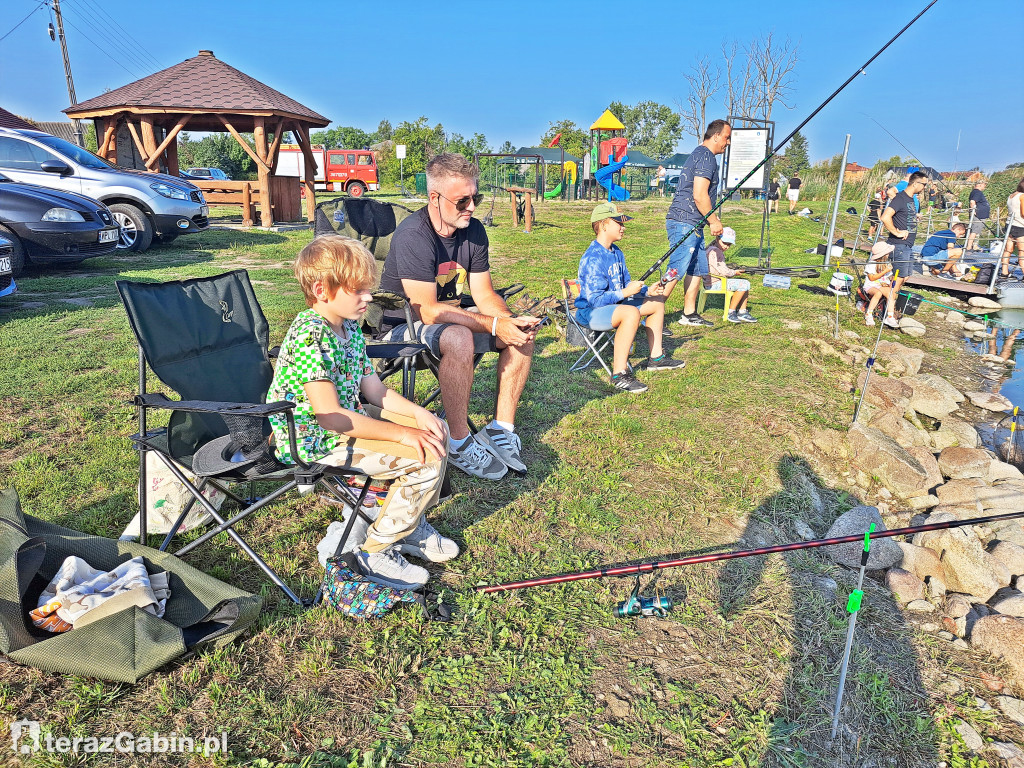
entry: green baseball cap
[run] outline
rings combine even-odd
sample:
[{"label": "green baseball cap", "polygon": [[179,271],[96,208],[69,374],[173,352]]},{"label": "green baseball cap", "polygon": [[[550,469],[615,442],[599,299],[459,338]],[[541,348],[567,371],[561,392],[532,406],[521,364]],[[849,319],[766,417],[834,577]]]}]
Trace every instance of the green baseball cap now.
[{"label": "green baseball cap", "polygon": [[607,219],[611,219],[619,223],[624,223],[630,221],[633,217],[619,213],[614,203],[608,202],[604,202],[595,207],[591,215],[591,223],[595,223]]}]

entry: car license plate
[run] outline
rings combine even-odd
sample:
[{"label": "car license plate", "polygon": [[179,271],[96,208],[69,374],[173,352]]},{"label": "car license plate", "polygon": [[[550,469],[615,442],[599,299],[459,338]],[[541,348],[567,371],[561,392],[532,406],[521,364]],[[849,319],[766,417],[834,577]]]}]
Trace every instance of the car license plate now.
[{"label": "car license plate", "polygon": [[203,205],[200,209],[200,215],[204,217],[208,217],[209,215],[209,206],[205,205]]},{"label": "car license plate", "polygon": [[12,265],[10,257],[0,257],[0,274],[8,273],[12,272]]},{"label": "car license plate", "polygon": [[112,242],[117,240],[119,235],[119,229],[107,229],[99,231],[99,237],[98,239],[100,243]]}]

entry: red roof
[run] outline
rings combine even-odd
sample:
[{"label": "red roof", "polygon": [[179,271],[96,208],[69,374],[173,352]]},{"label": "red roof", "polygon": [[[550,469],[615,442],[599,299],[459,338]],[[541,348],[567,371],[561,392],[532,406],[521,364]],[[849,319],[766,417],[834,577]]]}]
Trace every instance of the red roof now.
[{"label": "red roof", "polygon": [[0,107],[0,127],[19,129],[27,129],[38,130],[37,126]]},{"label": "red roof", "polygon": [[871,170],[871,169],[867,167],[861,166],[854,162],[849,162],[846,167],[846,172],[865,172]]},{"label": "red roof", "polygon": [[211,51],[200,51],[198,55],[147,77],[79,103],[62,111],[71,116],[87,117],[87,113],[101,113],[120,108],[156,108],[168,110],[200,111],[204,113],[229,112],[235,113],[270,112],[295,116],[319,126],[326,126],[330,121],[325,117],[250,76],[217,59]]}]

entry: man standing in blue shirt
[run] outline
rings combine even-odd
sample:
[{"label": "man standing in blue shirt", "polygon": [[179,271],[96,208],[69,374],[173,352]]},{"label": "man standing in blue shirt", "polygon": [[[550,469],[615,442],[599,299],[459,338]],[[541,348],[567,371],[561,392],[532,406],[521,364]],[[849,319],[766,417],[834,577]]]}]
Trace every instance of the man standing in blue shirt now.
[{"label": "man standing in blue shirt", "polygon": [[888,234],[887,243],[893,246],[892,263],[896,274],[887,304],[887,316],[883,322],[890,327],[899,327],[894,308],[895,299],[904,281],[911,273],[913,261],[912,247],[916,238],[917,222],[917,214],[913,198],[923,191],[928,180],[925,173],[917,171],[910,175],[906,188],[898,193],[889,203],[880,217],[881,222]]},{"label": "man standing in blue shirt", "polygon": [[922,261],[928,266],[933,275],[939,276],[945,273],[954,278],[959,278],[956,265],[965,250],[956,246],[956,240],[966,235],[967,227],[963,222],[957,222],[948,229],[938,231],[932,234],[926,241],[922,249],[921,256]]},{"label": "man standing in blue shirt", "polygon": [[[682,325],[709,326],[713,324],[696,313],[696,303],[702,278],[709,270],[703,235],[703,227],[695,227],[708,214],[707,223],[713,238],[723,233],[723,225],[718,216],[710,213],[714,205],[713,198],[717,196],[719,179],[717,155],[723,154],[731,139],[731,126],[724,120],[719,119],[711,122],[706,129],[703,142],[689,155],[680,172],[676,193],[667,214],[666,229],[670,246],[682,241],[670,257],[669,269],[675,268],[684,278],[684,312],[679,321]],[[670,295],[677,281],[672,281],[666,286],[666,298]]]}]

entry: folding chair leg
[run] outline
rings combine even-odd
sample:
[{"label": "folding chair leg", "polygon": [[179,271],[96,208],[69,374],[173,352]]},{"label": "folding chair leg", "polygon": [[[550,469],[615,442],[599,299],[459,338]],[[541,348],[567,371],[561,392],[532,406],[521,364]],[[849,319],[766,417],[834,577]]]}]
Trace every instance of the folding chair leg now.
[{"label": "folding chair leg", "polygon": [[[594,358],[598,361],[609,375],[612,376],[613,372],[610,367],[600,355],[614,340],[614,335],[609,332],[603,332],[597,339],[592,342],[587,334],[580,329],[584,340],[588,348],[577,360],[570,368],[570,372],[587,369]],[[601,341],[601,347],[596,345]]]}]

